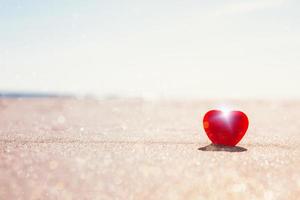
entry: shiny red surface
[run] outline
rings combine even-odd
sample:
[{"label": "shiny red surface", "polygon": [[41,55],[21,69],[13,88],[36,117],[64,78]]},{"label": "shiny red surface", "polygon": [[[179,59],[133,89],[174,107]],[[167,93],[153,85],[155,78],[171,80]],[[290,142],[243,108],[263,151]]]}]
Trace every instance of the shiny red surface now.
[{"label": "shiny red surface", "polygon": [[229,146],[234,146],[242,139],[246,132],[248,128],[249,122],[247,117],[243,112],[239,111],[233,111],[226,113],[219,110],[211,110],[205,114],[203,121],[203,125],[206,133],[208,137],[212,142],[214,144],[224,145]]}]

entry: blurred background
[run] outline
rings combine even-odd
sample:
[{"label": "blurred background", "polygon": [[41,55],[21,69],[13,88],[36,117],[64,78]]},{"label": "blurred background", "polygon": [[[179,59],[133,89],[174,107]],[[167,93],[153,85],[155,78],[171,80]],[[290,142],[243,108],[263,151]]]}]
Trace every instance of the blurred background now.
[{"label": "blurred background", "polygon": [[46,1],[32,0],[0,0],[0,92],[22,92],[63,93],[85,95],[131,97],[160,98],[275,98],[300,98],[300,14],[299,10],[300,2],[295,0],[230,0],[224,1],[180,0],[112,0],[108,1],[98,0],[51,0]]}]

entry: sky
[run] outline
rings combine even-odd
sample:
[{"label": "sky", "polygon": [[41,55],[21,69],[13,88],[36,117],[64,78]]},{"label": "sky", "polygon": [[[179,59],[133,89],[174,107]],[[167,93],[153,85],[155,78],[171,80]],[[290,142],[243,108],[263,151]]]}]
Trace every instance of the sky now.
[{"label": "sky", "polygon": [[161,98],[300,98],[300,2],[296,0],[238,0],[216,1],[192,0],[154,0],[150,1],[138,0],[87,0],[83,1],[75,0],[0,0],[0,91],[47,92],[52,92],[96,95],[101,97],[106,95]]}]

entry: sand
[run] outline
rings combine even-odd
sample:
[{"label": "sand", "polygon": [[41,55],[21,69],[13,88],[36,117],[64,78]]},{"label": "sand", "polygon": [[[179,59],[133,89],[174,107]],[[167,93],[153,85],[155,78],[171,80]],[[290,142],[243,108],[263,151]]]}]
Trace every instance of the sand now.
[{"label": "sand", "polygon": [[280,199],[300,199],[300,101],[226,101],[226,103],[247,113],[250,121],[250,128],[236,149],[228,149],[224,148],[217,151],[211,146],[206,147],[210,143],[202,128],[202,118],[207,111],[218,106],[221,101],[163,100],[147,101],[140,99],[111,99],[103,100],[60,98],[36,99],[0,99],[0,199],[131,199]]}]

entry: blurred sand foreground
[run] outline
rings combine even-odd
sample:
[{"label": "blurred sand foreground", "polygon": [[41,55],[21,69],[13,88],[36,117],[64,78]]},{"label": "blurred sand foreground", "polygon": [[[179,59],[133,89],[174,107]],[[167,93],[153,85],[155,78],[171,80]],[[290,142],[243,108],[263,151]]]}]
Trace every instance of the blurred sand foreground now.
[{"label": "blurred sand foreground", "polygon": [[21,199],[184,199],[300,199],[300,102],[294,101],[271,102],[265,101],[229,102],[230,105],[247,113],[250,120],[250,128],[239,146],[248,149],[242,152],[212,151],[201,151],[197,149],[210,144],[202,128],[202,118],[206,111],[216,107],[219,103],[211,101],[145,101],[137,99],[117,100],[84,100],[52,98],[48,99],[0,99],[0,200]]}]

